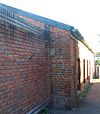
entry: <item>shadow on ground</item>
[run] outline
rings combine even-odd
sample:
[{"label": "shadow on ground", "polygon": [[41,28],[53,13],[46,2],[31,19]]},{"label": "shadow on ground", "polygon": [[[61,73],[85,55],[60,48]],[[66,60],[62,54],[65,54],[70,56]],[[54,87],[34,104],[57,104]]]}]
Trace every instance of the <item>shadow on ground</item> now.
[{"label": "shadow on ground", "polygon": [[90,81],[92,82],[90,83],[93,83],[88,94],[87,95],[87,96],[82,99],[80,105],[76,108],[71,109],[73,110],[63,110],[59,109],[61,110],[55,109],[51,110],[50,113],[51,114],[100,114],[100,79],[94,79]]}]

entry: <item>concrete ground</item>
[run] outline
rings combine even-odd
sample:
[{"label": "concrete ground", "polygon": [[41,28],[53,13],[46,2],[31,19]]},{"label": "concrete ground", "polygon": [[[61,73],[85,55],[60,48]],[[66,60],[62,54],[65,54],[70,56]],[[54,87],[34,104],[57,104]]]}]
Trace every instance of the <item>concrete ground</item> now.
[{"label": "concrete ground", "polygon": [[96,79],[92,80],[92,82],[93,84],[89,92],[80,105],[80,107],[76,108],[75,108],[71,111],[66,110],[68,111],[64,110],[52,110],[50,114],[100,114],[100,79]]}]

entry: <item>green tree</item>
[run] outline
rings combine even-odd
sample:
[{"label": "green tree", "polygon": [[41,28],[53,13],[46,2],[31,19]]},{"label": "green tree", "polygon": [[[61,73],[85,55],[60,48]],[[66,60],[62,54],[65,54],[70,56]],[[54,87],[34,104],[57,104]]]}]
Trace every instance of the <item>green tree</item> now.
[{"label": "green tree", "polygon": [[99,65],[100,67],[100,59],[97,59],[96,61],[96,65]]}]

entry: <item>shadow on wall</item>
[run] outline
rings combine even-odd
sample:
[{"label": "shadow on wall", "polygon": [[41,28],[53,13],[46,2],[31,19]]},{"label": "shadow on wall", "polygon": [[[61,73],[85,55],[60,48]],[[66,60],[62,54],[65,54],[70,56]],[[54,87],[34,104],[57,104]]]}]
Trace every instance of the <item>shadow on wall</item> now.
[{"label": "shadow on wall", "polygon": [[76,102],[78,91],[82,92],[83,88],[89,81],[94,71],[94,54],[90,48],[86,44],[78,30],[74,29],[74,27],[61,23],[32,14],[10,7],[0,4],[0,61],[1,59],[0,66],[0,93],[1,93],[0,97],[0,101],[2,108],[0,108],[0,112],[5,113],[11,113],[24,114],[28,112],[30,113],[37,108],[44,105],[44,100],[48,105],[49,101],[53,107],[60,108],[72,108]]}]

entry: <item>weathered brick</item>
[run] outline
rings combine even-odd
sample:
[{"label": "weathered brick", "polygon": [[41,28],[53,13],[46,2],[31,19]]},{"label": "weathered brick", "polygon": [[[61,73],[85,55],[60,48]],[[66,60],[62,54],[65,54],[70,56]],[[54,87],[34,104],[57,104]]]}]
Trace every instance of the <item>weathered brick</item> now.
[{"label": "weathered brick", "polygon": [[[77,96],[77,93],[79,90],[82,91],[84,87],[88,82],[88,77],[93,75],[94,63],[94,54],[87,45],[73,36],[69,28],[63,24],[37,16],[34,19],[34,15],[26,13],[26,12],[11,8],[0,4],[0,107],[0,114],[24,114],[31,110],[36,106],[40,104],[45,101],[52,102],[53,107],[60,107],[64,108],[68,107],[72,107]],[[87,71],[87,66],[89,67],[89,71]],[[84,61],[82,61],[85,60],[85,64]],[[79,69],[80,66],[80,71]],[[79,76],[80,73],[80,78]]]},{"label": "weathered brick", "polygon": [[[28,18],[24,17],[21,17],[21,15],[19,15],[20,21],[22,21],[21,19],[25,18],[25,20],[27,20],[27,25],[24,24],[22,25],[19,24],[20,22],[16,23],[16,25],[12,24],[14,19],[14,21],[18,21],[16,19],[16,17],[11,17],[5,13],[0,12],[0,16],[2,15],[6,16],[2,19],[2,21],[0,17],[0,65],[0,107],[0,113],[3,114],[24,114],[33,108],[37,105],[43,102],[48,100],[50,96],[50,84],[49,79],[50,81],[50,76],[45,74],[48,74],[50,72],[46,66],[48,61],[48,60],[44,59],[47,58],[45,45],[44,37],[41,31],[44,27],[44,23],[38,22],[35,20]],[[27,29],[27,31],[24,26],[29,27],[31,29],[35,30],[35,28],[34,29],[29,26],[36,27],[37,31],[41,34],[34,33],[31,31]],[[10,18],[9,22],[5,21],[8,20],[5,18]]]}]

